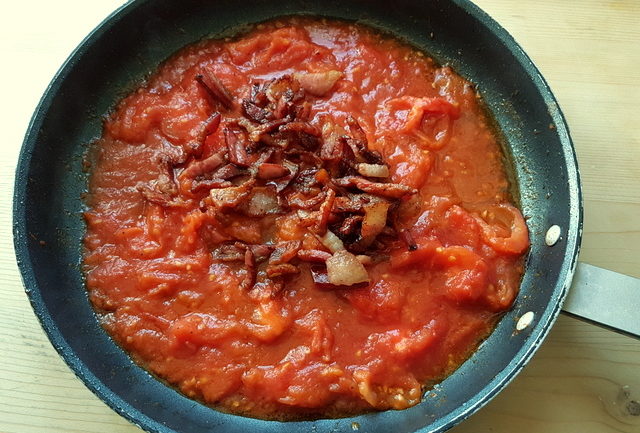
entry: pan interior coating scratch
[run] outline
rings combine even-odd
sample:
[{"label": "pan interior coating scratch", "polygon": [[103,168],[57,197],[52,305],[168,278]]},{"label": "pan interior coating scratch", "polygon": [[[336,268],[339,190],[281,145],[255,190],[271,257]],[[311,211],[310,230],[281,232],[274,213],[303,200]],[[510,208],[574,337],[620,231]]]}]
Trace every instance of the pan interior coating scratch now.
[{"label": "pan interior coating scratch", "polygon": [[[523,367],[544,338],[557,315],[572,277],[581,238],[582,208],[578,171],[567,126],[555,99],[534,65],[507,33],[478,8],[465,1],[366,1],[362,0],[286,1],[247,0],[240,5],[232,0],[209,2],[195,0],[136,0],[122,7],[95,29],[64,64],[45,93],[27,131],[16,174],[14,205],[14,238],[18,262],[31,303],[55,348],[88,387],[119,413],[150,432],[243,432],[352,431],[352,422],[358,422],[360,432],[444,431],[472,414],[503,388]],[[528,221],[532,243],[520,295],[512,311],[505,315],[494,332],[468,361],[427,395],[421,404],[403,411],[389,411],[342,419],[279,423],[245,418],[218,412],[185,397],[136,366],[99,326],[86,295],[80,268],[83,228],[81,196],[88,181],[81,162],[88,143],[100,135],[103,117],[122,96],[175,50],[207,36],[231,33],[251,23],[290,14],[316,15],[359,21],[403,38],[477,84],[505,139],[505,145],[520,190],[517,198]],[[544,232],[552,223],[562,227],[562,239],[551,249],[544,245]],[[515,333],[515,320],[529,310],[535,313],[533,326]]]}]

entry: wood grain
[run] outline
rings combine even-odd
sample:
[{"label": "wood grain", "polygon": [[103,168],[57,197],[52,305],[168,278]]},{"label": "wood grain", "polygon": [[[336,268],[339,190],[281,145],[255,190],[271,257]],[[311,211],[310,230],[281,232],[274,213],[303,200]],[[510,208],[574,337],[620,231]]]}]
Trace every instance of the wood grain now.
[{"label": "wood grain", "polygon": [[[584,184],[586,220],[581,260],[640,278],[640,85],[640,1],[477,0],[478,5],[506,28],[530,55],[552,87],[571,126]],[[5,61],[0,71],[2,134],[0,162],[0,433],[53,432],[98,432],[131,433],[142,431],[116,414],[87,390],[58,356],[46,338],[27,301],[16,266],[11,243],[11,199],[14,169],[23,135],[37,100],[64,59],[88,32],[121,3],[116,0],[60,0],[53,2],[43,1],[10,3],[0,18],[0,41]],[[640,342],[562,316],[533,360],[505,391],[471,418],[452,430],[457,433],[502,432],[535,433],[579,433],[640,432],[640,416],[629,415],[636,408],[631,401],[640,401]]]}]

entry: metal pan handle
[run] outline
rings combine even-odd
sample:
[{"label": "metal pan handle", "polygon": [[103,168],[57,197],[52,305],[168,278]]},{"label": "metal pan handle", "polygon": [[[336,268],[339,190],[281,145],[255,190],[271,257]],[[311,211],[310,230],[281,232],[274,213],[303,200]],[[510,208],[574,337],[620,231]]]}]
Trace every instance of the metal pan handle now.
[{"label": "metal pan handle", "polygon": [[563,306],[563,312],[576,317],[621,333],[640,339],[640,279],[621,274],[584,263],[578,263],[571,288]]}]

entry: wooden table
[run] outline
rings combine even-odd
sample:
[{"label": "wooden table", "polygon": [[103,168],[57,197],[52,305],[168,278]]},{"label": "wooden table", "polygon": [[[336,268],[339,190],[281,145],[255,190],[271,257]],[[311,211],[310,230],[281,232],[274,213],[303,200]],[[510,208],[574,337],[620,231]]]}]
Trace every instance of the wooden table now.
[{"label": "wooden table", "polygon": [[[575,143],[583,179],[586,217],[581,260],[640,278],[640,2],[636,0],[619,1],[591,0],[478,0],[478,5],[509,30],[541,70],[552,87],[566,115]],[[11,199],[14,170],[23,135],[32,112],[47,83],[70,52],[91,29],[122,2],[115,0],[16,1],[4,6],[0,24],[3,64],[0,70],[2,134],[0,157],[0,432],[96,432],[133,433],[141,430],[125,421],[87,390],[57,355],[41,329],[27,301],[17,269],[11,242]],[[640,402],[640,342],[566,317],[560,317],[552,332],[528,366],[505,391],[474,416],[453,430],[457,433],[509,432],[528,433],[573,433],[640,432],[640,416],[631,416],[625,408],[629,400]]]}]

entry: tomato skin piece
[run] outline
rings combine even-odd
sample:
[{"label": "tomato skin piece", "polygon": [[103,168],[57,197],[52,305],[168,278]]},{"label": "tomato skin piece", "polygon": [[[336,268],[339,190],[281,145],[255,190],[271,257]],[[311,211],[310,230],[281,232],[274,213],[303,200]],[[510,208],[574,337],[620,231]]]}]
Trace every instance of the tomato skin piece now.
[{"label": "tomato skin piece", "polygon": [[436,344],[441,340],[448,328],[444,318],[433,319],[424,326],[404,336],[395,342],[392,348],[395,356],[401,359],[408,359],[423,356],[430,347]]},{"label": "tomato skin piece", "polygon": [[467,211],[459,205],[452,205],[446,212],[443,217],[443,224],[439,227],[438,232],[441,239],[447,239],[443,243],[446,245],[457,245],[466,246],[473,250],[478,250],[481,242],[481,229],[473,216]]},{"label": "tomato skin piece", "polygon": [[405,293],[402,286],[385,281],[377,281],[369,287],[358,289],[348,290],[344,295],[360,314],[361,314],[368,320],[374,320],[379,323],[390,323],[397,322],[400,318],[402,308],[405,302]]},{"label": "tomato skin piece", "polygon": [[239,333],[241,327],[239,324],[226,320],[220,319],[214,315],[199,313],[190,313],[173,322],[169,330],[169,334],[173,341],[174,349],[178,349],[185,344],[190,344],[196,347],[206,345],[213,346],[221,342],[231,334]]},{"label": "tomato skin piece", "polygon": [[399,183],[417,189],[423,186],[427,179],[433,164],[433,157],[429,151],[419,149],[413,144],[404,145],[397,144],[395,152],[388,156],[387,160],[392,169],[391,180],[395,183]]},{"label": "tomato skin piece", "polygon": [[440,116],[444,115],[456,120],[460,115],[460,109],[443,98],[420,98],[415,101],[407,118],[407,121],[403,129],[406,133],[420,128],[420,124],[425,116],[432,115]]},{"label": "tomato skin piece", "polygon": [[422,265],[422,267],[426,267],[430,266],[438,248],[442,248],[442,244],[437,239],[421,239],[416,243],[417,247],[414,251],[402,250],[397,250],[392,253],[390,260],[392,269],[399,269],[413,265]]},{"label": "tomato skin piece", "polygon": [[494,263],[490,278],[491,282],[488,286],[483,296],[485,304],[494,312],[504,311],[512,305],[518,292],[521,276],[524,271],[523,265],[515,265],[509,261],[507,256],[497,257]]},{"label": "tomato skin piece", "polygon": [[435,259],[437,265],[444,268],[446,279],[444,285],[446,289],[446,296],[450,299],[456,302],[472,302],[477,300],[483,293],[487,284],[487,274],[488,268],[484,260],[477,254],[465,247],[459,246],[453,246],[438,250]]},{"label": "tomato skin piece", "polygon": [[382,125],[391,130],[399,130],[400,132],[408,134],[420,129],[420,124],[425,116],[447,116],[455,120],[460,116],[460,109],[442,97],[428,98],[420,98],[405,96],[389,100],[386,104],[386,109],[391,116]]},{"label": "tomato skin piece", "polygon": [[529,242],[528,231],[525,220],[519,210],[510,204],[502,203],[495,206],[499,209],[508,212],[513,217],[510,226],[510,235],[505,237],[500,235],[498,226],[487,223],[481,216],[475,216],[476,220],[482,228],[482,236],[484,241],[496,251],[501,253],[514,255],[521,254],[529,248]]}]

